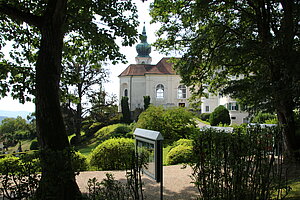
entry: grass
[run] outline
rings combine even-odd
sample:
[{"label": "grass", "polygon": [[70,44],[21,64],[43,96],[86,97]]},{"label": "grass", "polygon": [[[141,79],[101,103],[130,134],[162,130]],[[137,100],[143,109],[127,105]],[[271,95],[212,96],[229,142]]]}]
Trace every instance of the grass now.
[{"label": "grass", "polygon": [[196,121],[198,121],[207,125],[210,125],[210,123],[206,121],[199,119],[201,118],[196,118]]},{"label": "grass", "polygon": [[[30,150],[30,147],[32,140],[22,140],[21,143],[22,151],[25,151]],[[15,146],[11,147],[8,148],[8,153],[10,154],[14,152],[18,152],[17,151],[19,147],[19,143],[18,142]]]},{"label": "grass", "polygon": [[300,198],[300,182],[299,180],[297,181],[293,181],[289,184],[288,184],[292,189],[288,194],[286,198],[286,199],[291,200],[299,200]]}]

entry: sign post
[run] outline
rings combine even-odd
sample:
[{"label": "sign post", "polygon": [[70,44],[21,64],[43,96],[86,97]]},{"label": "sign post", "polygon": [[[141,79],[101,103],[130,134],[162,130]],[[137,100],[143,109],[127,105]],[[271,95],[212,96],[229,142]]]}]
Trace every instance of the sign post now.
[{"label": "sign post", "polygon": [[146,168],[143,168],[143,172],[149,177],[155,180],[156,180],[156,182],[160,183],[160,199],[163,200],[163,172],[162,145],[163,137],[160,132],[156,131],[149,130],[137,128],[134,132],[136,152],[141,155],[142,151],[147,151]]}]

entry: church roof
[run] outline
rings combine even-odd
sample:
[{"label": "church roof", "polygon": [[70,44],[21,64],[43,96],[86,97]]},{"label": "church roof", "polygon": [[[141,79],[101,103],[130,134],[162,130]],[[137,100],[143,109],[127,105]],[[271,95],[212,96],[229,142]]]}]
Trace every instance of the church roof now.
[{"label": "church roof", "polygon": [[163,58],[155,65],[145,64],[130,64],[119,76],[119,77],[128,76],[143,76],[147,74],[155,74],[159,75],[163,74],[168,75],[172,75],[176,74],[176,73],[173,68],[173,63],[172,63],[168,61],[170,58],[165,58],[167,57]]}]

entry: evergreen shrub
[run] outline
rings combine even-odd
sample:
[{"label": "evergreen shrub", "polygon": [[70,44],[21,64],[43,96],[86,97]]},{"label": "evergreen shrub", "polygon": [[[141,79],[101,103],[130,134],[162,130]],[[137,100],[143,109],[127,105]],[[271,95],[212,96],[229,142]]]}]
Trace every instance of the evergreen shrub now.
[{"label": "evergreen shrub", "polygon": [[74,152],[74,154],[72,156],[72,165],[75,171],[79,172],[82,171],[87,171],[89,169],[89,165],[87,159],[88,158],[79,152]]},{"label": "evergreen shrub", "polygon": [[206,121],[208,122],[210,118],[211,113],[201,113],[199,116],[201,120]]},{"label": "evergreen shrub", "polygon": [[121,137],[132,138],[132,128],[130,125],[124,124],[122,124],[118,123],[120,124],[115,124],[104,127],[98,130],[95,134],[96,137],[101,140],[108,140],[106,139]]},{"label": "evergreen shrub", "polygon": [[212,126],[216,126],[220,124],[225,124],[229,125],[231,120],[230,119],[229,111],[223,106],[221,105],[216,108],[215,109],[211,114],[209,120],[209,121]]},{"label": "evergreen shrub", "polygon": [[164,144],[172,144],[173,142],[182,138],[189,138],[196,129],[196,123],[194,119],[194,114],[188,111],[187,109],[179,107],[174,107],[166,109],[161,106],[155,107],[157,106],[150,105],[147,110],[142,113],[139,117],[139,119],[136,124],[136,127],[146,129],[157,131],[161,132],[164,138]]},{"label": "evergreen shrub", "polygon": [[179,145],[174,147],[168,152],[167,157],[167,164],[172,165],[182,163],[187,163],[191,162],[192,156],[193,147],[188,145]]},{"label": "evergreen shrub", "polygon": [[90,165],[102,170],[108,170],[125,169],[130,165],[135,149],[134,141],[133,139],[125,138],[113,138],[108,140],[107,140],[102,143],[95,148],[91,153],[90,161]]},{"label": "evergreen shrub", "polygon": [[193,140],[189,139],[179,139],[179,140],[174,142],[173,145],[174,146],[183,145],[188,146],[192,146],[193,144]]}]

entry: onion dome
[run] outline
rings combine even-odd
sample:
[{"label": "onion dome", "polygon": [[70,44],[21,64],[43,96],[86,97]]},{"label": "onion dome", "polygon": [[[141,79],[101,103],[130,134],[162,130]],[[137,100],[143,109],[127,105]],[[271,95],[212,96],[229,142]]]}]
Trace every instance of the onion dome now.
[{"label": "onion dome", "polygon": [[136,48],[137,54],[138,52],[138,57],[150,57],[149,55],[151,52],[151,45],[147,43],[147,38],[145,26],[143,27],[143,31],[141,35],[140,36],[141,43],[137,44]]}]

